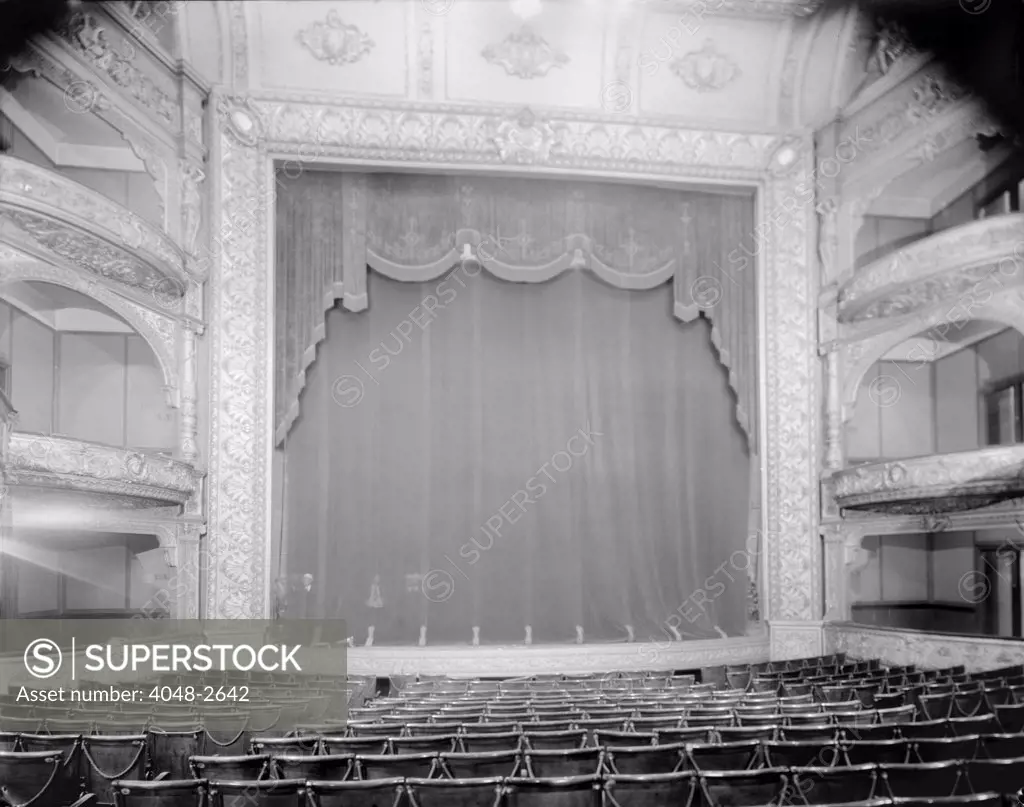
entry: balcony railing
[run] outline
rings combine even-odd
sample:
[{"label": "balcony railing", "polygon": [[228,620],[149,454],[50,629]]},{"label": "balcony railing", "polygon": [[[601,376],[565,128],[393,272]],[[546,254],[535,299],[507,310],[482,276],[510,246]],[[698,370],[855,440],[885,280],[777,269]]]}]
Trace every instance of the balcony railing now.
[{"label": "balcony railing", "polygon": [[118,509],[159,508],[184,505],[197,491],[203,474],[189,464],[163,455],[147,453],[60,436],[52,436],[14,431],[10,439],[6,479],[15,509],[23,502],[37,498],[42,505],[59,503],[58,491],[77,502]]},{"label": "balcony railing", "polygon": [[1015,213],[977,220],[916,241],[858,270],[838,291],[838,315],[840,322],[848,323],[904,316],[941,303],[969,299],[977,306],[1002,288],[1021,284],[1024,280],[1024,214]]}]

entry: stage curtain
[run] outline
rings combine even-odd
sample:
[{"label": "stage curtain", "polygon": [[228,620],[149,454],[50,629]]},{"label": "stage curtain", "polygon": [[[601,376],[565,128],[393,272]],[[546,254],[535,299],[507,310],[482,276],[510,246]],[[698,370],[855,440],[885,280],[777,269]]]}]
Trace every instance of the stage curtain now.
[{"label": "stage curtain", "polygon": [[648,290],[672,281],[674,300],[671,313],[686,323],[701,315],[712,324],[711,341],[733,389],[735,418],[746,434],[751,454],[757,456],[757,306],[756,257],[760,241],[755,237],[752,194],[686,192],[672,189],[611,183],[490,177],[304,172],[292,180],[281,172],[278,185],[275,363],[275,432],[280,445],[298,414],[306,373],[325,334],[324,315],[340,298],[347,311],[362,312],[370,303],[366,280],[371,269],[392,279],[414,282],[439,278],[465,256],[477,261],[493,276],[516,282],[544,282],[573,269],[586,268],[612,286],[630,290]]},{"label": "stage curtain", "polygon": [[[745,631],[748,576],[757,546],[748,540],[749,460],[747,437],[735,418],[735,394],[719,361],[705,316],[684,324],[672,316],[675,300],[670,282],[642,292],[614,288],[588,272],[567,272],[545,283],[510,283],[469,264],[436,281],[404,282],[369,274],[369,311],[330,310],[317,360],[309,367],[300,414],[285,439],[287,532],[284,537],[289,573],[315,575],[316,614],[346,618],[354,641],[363,644],[372,625],[375,644],[417,644],[424,626],[427,644],[469,644],[477,627],[480,644],[522,644],[529,625],[534,643],[596,641],[659,641],[740,635]],[[441,304],[425,315],[424,300]]]}]

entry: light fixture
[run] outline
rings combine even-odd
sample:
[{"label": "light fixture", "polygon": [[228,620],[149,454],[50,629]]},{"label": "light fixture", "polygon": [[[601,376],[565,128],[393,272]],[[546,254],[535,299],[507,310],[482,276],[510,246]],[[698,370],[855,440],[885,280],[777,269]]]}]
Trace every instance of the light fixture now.
[{"label": "light fixture", "polygon": [[510,0],[510,6],[513,13],[522,20],[526,21],[540,14],[542,10],[542,4],[541,0]]}]

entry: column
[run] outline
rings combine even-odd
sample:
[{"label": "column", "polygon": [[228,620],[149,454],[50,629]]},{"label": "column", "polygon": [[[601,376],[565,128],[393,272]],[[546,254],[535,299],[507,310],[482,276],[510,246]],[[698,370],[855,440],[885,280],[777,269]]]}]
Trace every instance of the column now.
[{"label": "column", "polygon": [[182,357],[180,379],[181,392],[180,397],[181,403],[179,417],[179,447],[181,458],[194,465],[198,457],[197,431],[198,427],[197,402],[197,355],[196,332],[186,325],[182,330]]}]

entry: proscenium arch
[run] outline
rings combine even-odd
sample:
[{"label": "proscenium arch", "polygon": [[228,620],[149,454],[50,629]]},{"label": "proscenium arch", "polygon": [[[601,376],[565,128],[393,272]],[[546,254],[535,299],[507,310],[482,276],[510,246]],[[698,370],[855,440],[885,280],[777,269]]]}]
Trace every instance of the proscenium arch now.
[{"label": "proscenium arch", "polygon": [[863,340],[864,352],[850,368],[844,368],[844,377],[842,389],[842,401],[843,423],[848,422],[852,418],[856,404],[858,392],[866,374],[887,353],[903,342],[944,326],[954,329],[965,322],[983,320],[1001,324],[1014,329],[1024,337],[1024,309],[1018,305],[1016,311],[1006,310],[1008,306],[1000,306],[999,299],[971,313],[968,318],[954,318],[950,316],[956,309],[950,310],[944,307],[932,315],[922,320],[915,320],[895,329]]},{"label": "proscenium arch", "polygon": [[146,343],[156,358],[163,374],[167,405],[177,409],[180,404],[178,373],[173,347],[175,341],[172,335],[170,350],[155,328],[140,315],[140,308],[97,284],[84,279],[75,272],[45,264],[16,261],[13,265],[4,268],[0,276],[0,288],[12,282],[35,282],[61,286],[81,294],[105,306],[124,320]]}]

